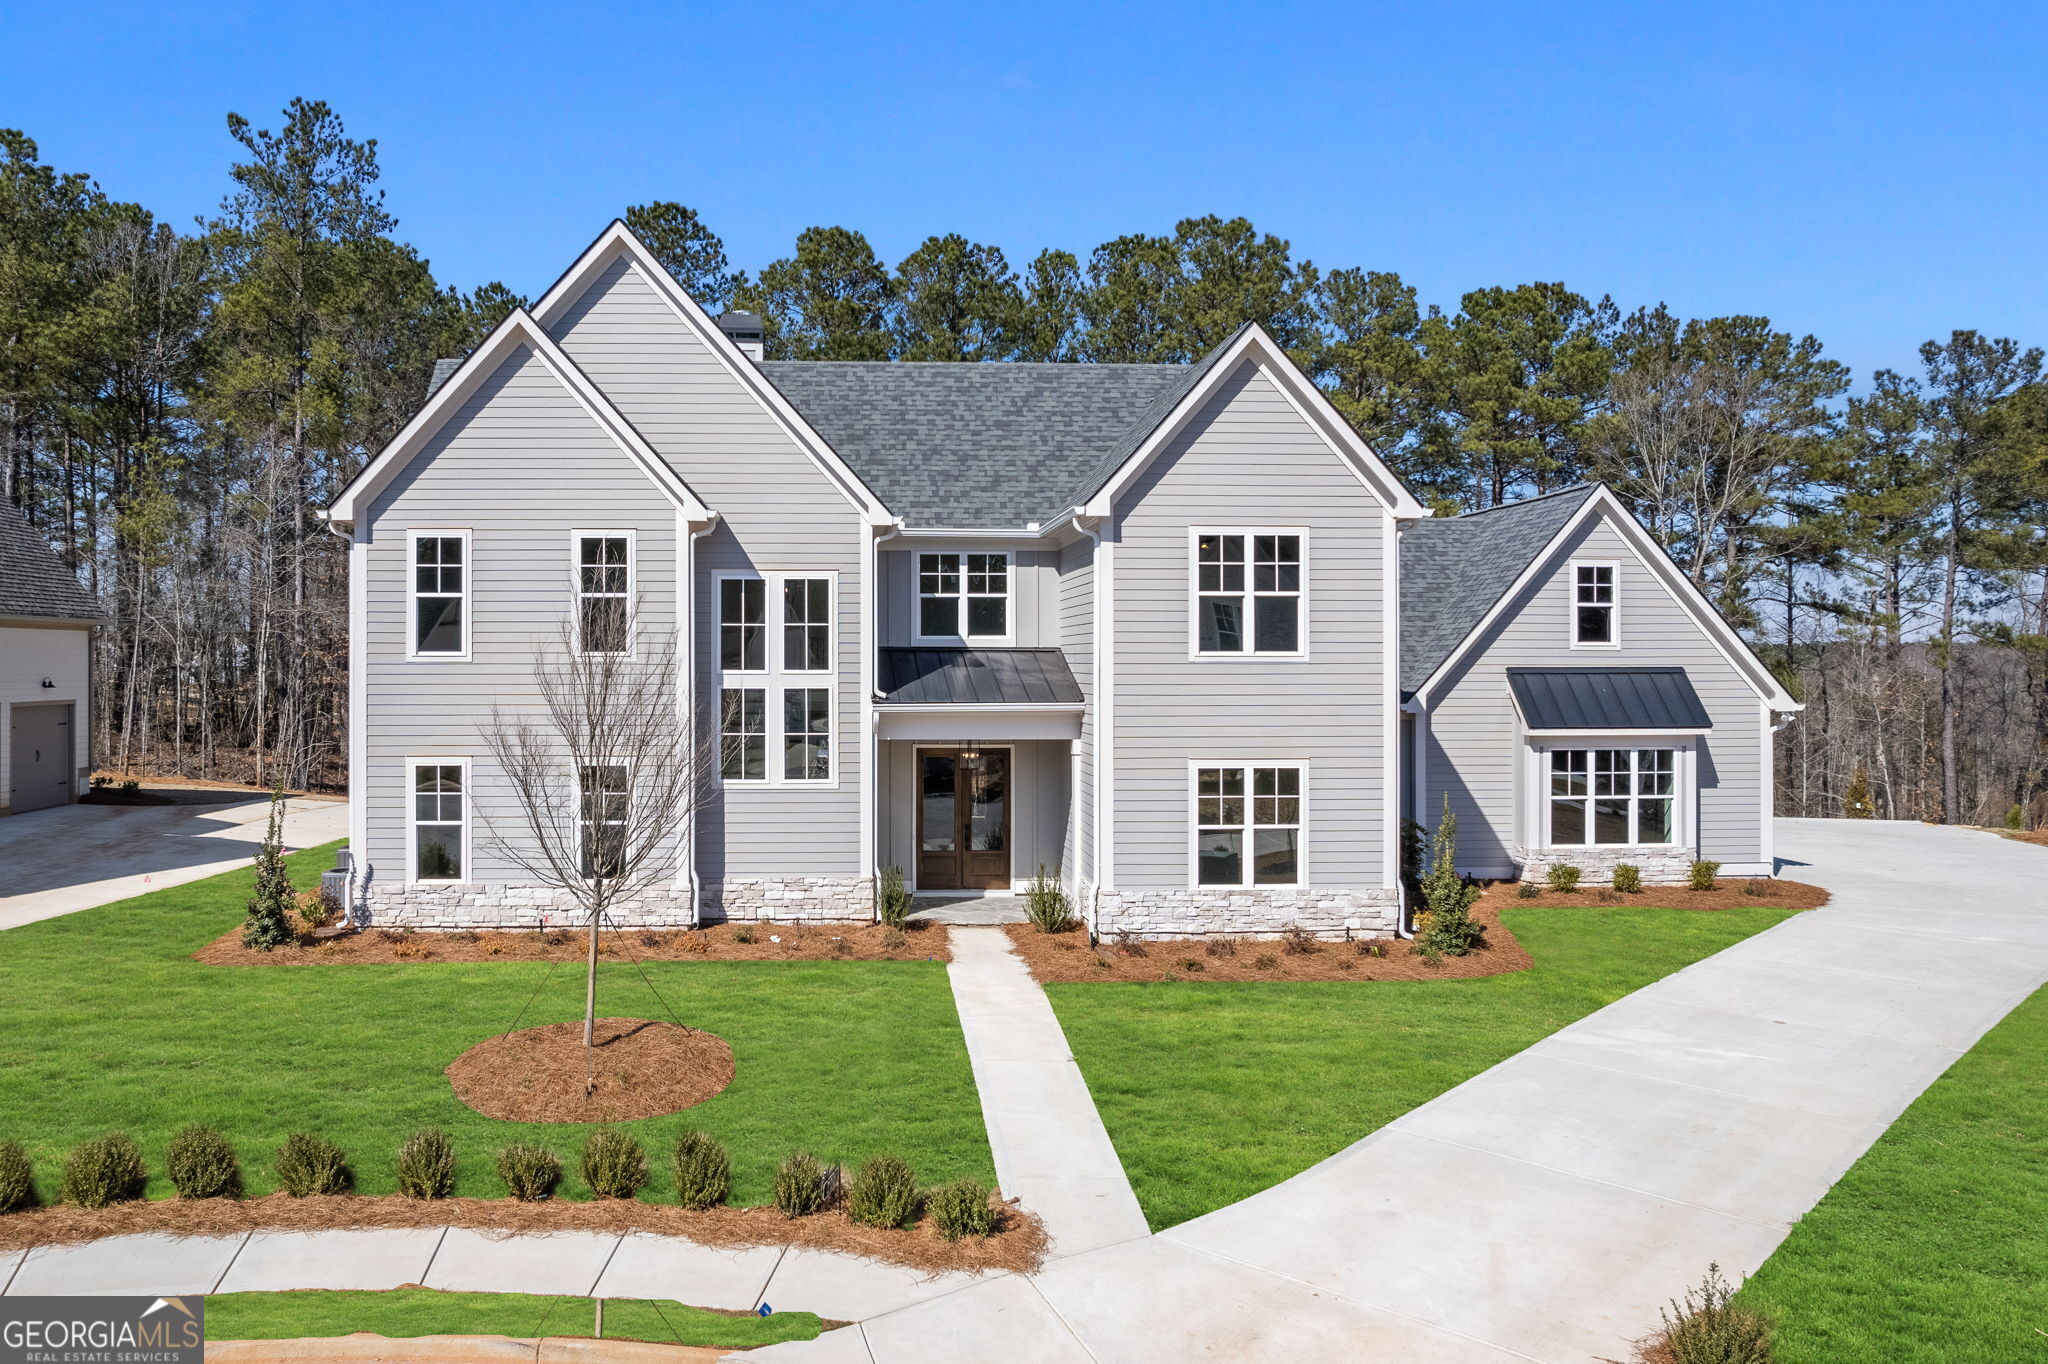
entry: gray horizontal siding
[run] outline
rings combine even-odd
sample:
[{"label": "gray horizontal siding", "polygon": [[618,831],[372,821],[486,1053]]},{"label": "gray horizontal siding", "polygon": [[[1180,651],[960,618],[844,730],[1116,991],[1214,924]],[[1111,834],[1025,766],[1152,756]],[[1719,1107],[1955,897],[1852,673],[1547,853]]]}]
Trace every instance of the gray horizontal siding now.
[{"label": "gray horizontal siding", "polygon": [[[1046,647],[1060,644],[1059,557],[1055,551],[976,544],[971,549],[999,549],[1011,555],[1015,645],[1019,647]],[[909,550],[886,548],[881,552],[879,619],[880,644],[885,647],[903,647],[913,645],[916,601],[915,561],[919,552],[952,552],[955,546],[936,543]]]}]

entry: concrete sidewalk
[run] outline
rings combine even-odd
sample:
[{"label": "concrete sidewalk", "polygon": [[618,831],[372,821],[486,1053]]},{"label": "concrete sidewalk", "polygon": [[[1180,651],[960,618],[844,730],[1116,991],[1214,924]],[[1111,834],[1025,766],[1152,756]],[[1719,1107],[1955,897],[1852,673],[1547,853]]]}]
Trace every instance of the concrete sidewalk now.
[{"label": "concrete sidewalk", "polygon": [[982,1283],[812,1342],[771,1347],[747,1358],[892,1364],[983,1357],[1036,1361],[1353,1360],[1406,1364],[1581,1364],[1629,1357],[1631,1343],[1656,1327],[1658,1307],[1719,1262],[1733,1278],[1753,1272],[1819,1197],[1933,1079],[2048,977],[2048,852],[1986,834],[1892,822],[1780,821],[1788,875],[1829,886],[1837,898],[1587,1017],[1281,1185],[1156,1236],[1054,1260],[1040,1275]]}]

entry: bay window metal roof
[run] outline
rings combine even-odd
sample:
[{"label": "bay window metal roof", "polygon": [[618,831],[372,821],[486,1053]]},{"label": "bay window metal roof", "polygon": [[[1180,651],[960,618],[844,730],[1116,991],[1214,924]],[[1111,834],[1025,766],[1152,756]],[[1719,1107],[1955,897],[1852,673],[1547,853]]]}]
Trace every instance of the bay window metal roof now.
[{"label": "bay window metal roof", "polygon": [[1078,708],[1085,704],[1085,697],[1059,648],[1014,648],[950,649],[889,647],[880,650],[878,683],[882,705],[1047,706]]},{"label": "bay window metal roof", "polygon": [[1517,706],[1529,731],[1592,730],[1701,731],[1711,729],[1711,720],[1683,668],[1570,667],[1566,668],[1509,668],[1507,677]]}]

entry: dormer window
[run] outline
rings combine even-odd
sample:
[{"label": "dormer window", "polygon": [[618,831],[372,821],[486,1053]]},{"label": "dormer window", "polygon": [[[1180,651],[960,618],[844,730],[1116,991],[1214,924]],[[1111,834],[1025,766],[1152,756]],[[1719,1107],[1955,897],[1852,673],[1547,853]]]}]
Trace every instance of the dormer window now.
[{"label": "dormer window", "polygon": [[1574,562],[1572,566],[1573,597],[1572,614],[1572,643],[1574,647],[1618,647],[1616,587],[1617,565],[1610,562]]},{"label": "dormer window", "polygon": [[1010,638],[1010,556],[1005,552],[920,552],[917,565],[916,632],[921,642],[969,642],[1000,643]]}]

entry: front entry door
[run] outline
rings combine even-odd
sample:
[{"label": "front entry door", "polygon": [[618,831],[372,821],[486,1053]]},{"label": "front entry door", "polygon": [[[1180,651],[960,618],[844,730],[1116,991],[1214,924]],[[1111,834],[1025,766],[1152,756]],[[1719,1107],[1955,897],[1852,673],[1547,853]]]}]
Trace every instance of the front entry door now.
[{"label": "front entry door", "polygon": [[917,753],[919,841],[917,884],[918,889],[1008,889],[1012,883],[1010,852],[1010,752],[1002,749],[921,749]]}]

